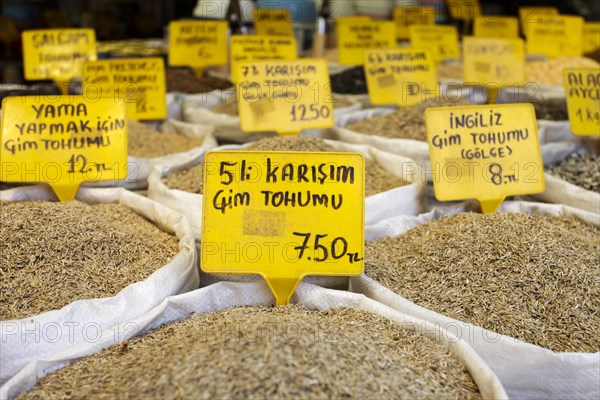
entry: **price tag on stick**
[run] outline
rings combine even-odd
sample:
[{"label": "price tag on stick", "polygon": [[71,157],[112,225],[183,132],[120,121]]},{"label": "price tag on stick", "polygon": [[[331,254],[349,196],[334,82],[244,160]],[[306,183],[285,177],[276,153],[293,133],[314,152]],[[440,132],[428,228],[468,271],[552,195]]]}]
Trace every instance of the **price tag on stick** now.
[{"label": "price tag on stick", "polygon": [[249,62],[273,60],[297,60],[297,44],[294,37],[257,36],[251,35],[233,35],[231,39],[231,63],[232,81],[238,83],[240,78],[236,75],[239,70],[238,65],[242,63]]},{"label": "price tag on stick", "polygon": [[474,37],[491,38],[496,38],[515,39],[519,38],[519,25],[517,17],[479,16],[475,17],[474,26]]},{"label": "price tag on stick", "polygon": [[546,16],[559,16],[559,10],[554,7],[519,7],[519,18],[523,33],[527,38],[530,27],[538,23],[538,18]]},{"label": "price tag on stick", "polygon": [[479,200],[483,213],[495,212],[507,196],[541,193],[545,190],[544,174],[534,108],[531,104],[504,104],[506,105],[429,108],[425,114],[435,196],[440,201],[460,200],[474,198]]},{"label": "price tag on stick", "polygon": [[565,89],[565,93],[571,129],[574,134],[584,136],[593,136],[600,137],[600,69],[596,68],[572,68],[568,69],[563,69],[563,78]]},{"label": "price tag on stick", "polygon": [[457,29],[453,26],[429,25],[413,25],[409,27],[411,47],[418,48],[424,48],[429,49],[436,64],[441,63],[444,59],[455,58],[460,58],[460,52]]},{"label": "price tag on stick", "polygon": [[52,103],[42,103],[36,96],[6,97],[3,102],[1,143],[0,152],[0,181],[9,182],[41,182],[48,183],[61,201],[73,200],[81,183],[125,179],[127,175],[127,130],[124,105],[111,99],[99,99],[92,103],[88,101],[82,96],[60,96]]},{"label": "price tag on stick", "polygon": [[409,26],[417,24],[420,25],[435,25],[436,19],[436,11],[435,7],[411,5],[406,5],[394,8],[393,13],[393,18],[396,25],[396,35],[397,39],[409,39]]},{"label": "price tag on stick", "polygon": [[169,24],[169,66],[181,66],[193,68],[198,76],[201,76],[204,69],[209,66],[216,66],[228,64],[228,48],[227,39],[228,23],[225,21],[174,21]]},{"label": "price tag on stick", "polygon": [[450,16],[454,19],[466,21],[473,21],[474,18],[481,15],[481,8],[479,0],[446,0],[446,5],[450,14]]},{"label": "price tag on stick", "polygon": [[284,9],[254,9],[253,15],[254,17],[254,23],[257,35],[262,36],[279,36],[294,37],[294,30],[291,16],[288,10]]},{"label": "price tag on stick", "polygon": [[538,23],[529,25],[527,37],[527,53],[546,55],[550,57],[563,56],[580,56],[583,51],[583,27],[584,21],[582,17],[561,15],[559,16],[548,16],[538,18]]},{"label": "price tag on stick", "polygon": [[294,61],[273,61],[239,64],[237,71],[237,76],[241,77],[238,86],[239,111],[242,130],[246,132],[263,132],[274,131],[283,135],[292,135],[297,134],[306,129],[328,128],[333,126],[333,100],[330,84],[327,63],[324,59],[303,59]]},{"label": "price tag on stick", "polygon": [[258,274],[264,277],[275,296],[278,305],[287,304],[296,287],[303,277],[310,275],[329,276],[348,276],[361,274],[364,268],[364,157],[359,153],[269,152],[216,151],[208,153],[205,160],[201,257],[201,268],[208,273]]},{"label": "price tag on stick", "polygon": [[599,49],[600,49],[600,22],[585,22],[583,30],[583,53],[591,53]]},{"label": "price tag on stick", "polygon": [[83,62],[96,60],[96,50],[95,33],[93,29],[47,29],[45,30],[30,30],[22,32],[22,41],[25,78],[29,80],[53,80],[58,84],[62,93],[68,94],[69,82],[74,78],[81,76]]},{"label": "price tag on stick", "polygon": [[390,49],[396,47],[396,37],[395,26],[393,22],[382,22],[358,19],[338,19],[337,35],[338,39],[339,55],[339,63],[347,65],[363,65],[365,61],[365,55],[366,51],[374,49]]},{"label": "price tag on stick", "polygon": [[391,50],[375,50],[367,52],[365,72],[371,103],[375,105],[385,105],[393,104],[403,107],[414,105],[439,94],[439,87],[434,63],[430,53],[427,49],[404,48]]},{"label": "price tag on stick", "polygon": [[165,72],[163,58],[136,58],[134,59],[124,59],[104,60],[85,63],[83,69],[83,94],[87,99],[108,98],[125,103],[127,119],[143,120],[164,119],[167,115]]}]

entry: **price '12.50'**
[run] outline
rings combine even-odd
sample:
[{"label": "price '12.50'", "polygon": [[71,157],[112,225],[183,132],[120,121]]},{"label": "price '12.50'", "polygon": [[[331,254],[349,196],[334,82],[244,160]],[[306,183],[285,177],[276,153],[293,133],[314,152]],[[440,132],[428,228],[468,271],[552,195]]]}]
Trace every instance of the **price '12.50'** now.
[{"label": "price '12.50'", "polygon": [[325,105],[321,105],[314,103],[307,107],[305,104],[293,105],[290,113],[292,118],[291,121],[310,121],[320,119],[327,119],[330,115],[330,109]]}]

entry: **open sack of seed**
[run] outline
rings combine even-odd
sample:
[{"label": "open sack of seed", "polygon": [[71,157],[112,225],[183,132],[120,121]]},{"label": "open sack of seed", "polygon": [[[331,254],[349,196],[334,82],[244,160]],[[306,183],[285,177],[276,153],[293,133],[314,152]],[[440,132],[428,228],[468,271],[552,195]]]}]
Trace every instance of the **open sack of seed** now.
[{"label": "open sack of seed", "polygon": [[520,202],[505,202],[497,213],[483,215],[476,212],[477,204],[467,203],[435,210],[417,217],[399,216],[366,228],[365,275],[351,279],[351,289],[402,312],[448,329],[469,342],[500,378],[510,397],[518,399],[596,399],[600,394],[600,283],[600,215],[561,205]]},{"label": "open sack of seed", "polygon": [[117,186],[133,190],[145,189],[148,184],[147,178],[152,168],[157,165],[165,165],[186,163],[190,164],[196,161],[208,150],[217,146],[216,140],[212,135],[213,128],[183,122],[175,120],[168,120],[161,125],[160,132],[145,124],[129,120],[128,125],[128,176],[122,181],[102,181],[86,184],[86,186],[99,187]]},{"label": "open sack of seed", "polygon": [[95,351],[101,335],[114,335],[118,325],[146,313],[167,297],[197,288],[199,284],[197,260],[191,228],[184,216],[145,197],[120,189],[101,189],[81,188],[74,202],[56,202],[54,194],[49,187],[40,185],[0,191],[0,290],[2,297],[0,304],[0,383],[4,383],[27,364],[38,360],[53,359],[65,351]]},{"label": "open sack of seed", "polygon": [[20,398],[54,398],[69,393],[78,397],[145,398],[296,398],[418,398],[507,399],[506,394],[496,376],[467,343],[434,325],[396,311],[360,295],[330,290],[307,284],[300,284],[293,298],[294,305],[274,308],[261,306],[273,304],[272,295],[264,282],[230,283],[218,284],[167,299],[145,315],[127,322],[132,329],[119,331],[119,336],[104,335],[97,345],[105,349],[96,353],[75,348],[56,357],[30,364],[0,389],[0,396],[11,398],[22,392]]},{"label": "open sack of seed", "polygon": [[541,149],[545,168],[545,192],[531,196],[534,198],[546,202],[563,204],[600,214],[600,159],[597,146],[589,145],[584,142],[564,142],[544,145]]},{"label": "open sack of seed", "polygon": [[[417,216],[421,211],[425,183],[419,180],[419,174],[408,174],[415,166],[413,160],[367,146],[353,145],[341,142],[325,140],[303,136],[277,136],[241,146],[230,145],[216,148],[212,150],[294,151],[351,152],[361,152],[366,158],[365,189],[365,224],[371,224],[399,213]],[[201,159],[196,165],[160,166],[153,170],[149,178],[148,196],[153,199],[174,209],[189,217],[196,240],[200,240],[202,213],[201,215],[203,184],[203,164]]]},{"label": "open sack of seed", "polygon": [[[214,135],[220,140],[235,143],[246,143],[258,140],[267,136],[276,136],[276,132],[247,133],[241,129],[235,90],[217,91],[200,95],[187,97],[183,104],[183,109],[184,121],[195,124],[214,127]],[[333,95],[334,118],[336,120],[345,114],[359,110],[361,106],[358,102],[341,95]],[[311,136],[320,136],[323,130],[318,129],[304,131],[304,134]]]}]

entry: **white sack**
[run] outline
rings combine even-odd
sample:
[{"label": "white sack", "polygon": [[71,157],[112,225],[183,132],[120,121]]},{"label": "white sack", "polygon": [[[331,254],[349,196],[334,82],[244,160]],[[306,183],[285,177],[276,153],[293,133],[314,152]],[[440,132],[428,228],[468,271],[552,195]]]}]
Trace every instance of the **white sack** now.
[{"label": "white sack", "polygon": [[[11,398],[32,387],[38,379],[48,373],[66,365],[71,361],[90,355],[104,348],[156,328],[166,323],[187,318],[194,314],[217,312],[236,306],[272,305],[275,301],[266,284],[262,281],[251,283],[221,283],[180,295],[167,298],[160,304],[145,314],[119,325],[118,336],[107,331],[93,348],[83,348],[75,346],[68,351],[30,363],[0,389],[0,398]],[[332,308],[349,307],[372,313],[389,319],[400,325],[399,329],[409,329],[418,331],[447,347],[467,368],[478,385],[484,399],[506,399],[507,396],[498,379],[491,370],[467,343],[452,334],[424,321],[404,314],[357,294],[335,291],[308,284],[301,284],[297,289],[291,302],[303,304],[309,309],[324,310]]]},{"label": "white sack", "polygon": [[[87,299],[76,301],[62,308],[21,319],[0,321],[0,384],[4,383],[27,364],[37,360],[54,359],[58,354],[75,349],[82,351],[94,351],[97,347],[97,334],[114,335],[115,324],[125,322],[144,314],[163,301],[166,297],[195,289],[200,285],[194,241],[189,223],[182,215],[154,201],[122,189],[98,189],[80,188],[76,199],[88,204],[107,203],[119,203],[133,210],[165,231],[175,235],[179,240],[179,253],[167,264],[154,272],[146,279],[128,286],[112,297],[97,299]],[[0,201],[55,200],[54,194],[48,186],[30,186],[0,192]]]},{"label": "white sack", "polygon": [[[248,133],[241,130],[240,117],[212,111],[214,107],[235,95],[235,91],[232,90],[222,91],[217,90],[206,94],[201,94],[187,97],[183,102],[183,117],[186,122],[214,127],[214,134],[217,139],[233,143],[246,143],[258,140],[261,138],[278,135],[274,132],[268,132]],[[345,97],[353,103],[351,106],[342,108],[334,109],[334,119],[336,120],[345,114],[359,110],[363,106],[349,96],[338,95],[341,98]],[[321,136],[324,130],[320,129],[305,130],[302,134],[310,136],[317,137]]]},{"label": "white sack", "polygon": [[[536,199],[546,202],[564,204],[573,207],[596,213],[600,213],[600,193],[580,187],[550,174],[545,172],[545,190],[542,194],[537,194],[530,196]],[[587,148],[584,142],[560,142],[543,145],[541,148],[544,165],[547,166],[558,163],[574,152],[581,154],[595,154],[594,149]]]},{"label": "white sack", "polygon": [[[456,320],[419,306],[405,298],[398,295],[367,276],[351,277],[351,290],[364,294],[368,297],[387,305],[401,312],[449,329],[468,341],[499,377],[510,397],[517,399],[596,399],[600,396],[600,353],[559,353],[478,327],[468,323]],[[414,227],[444,216],[466,211],[476,211],[477,203],[464,203],[459,205],[435,210],[417,217],[399,216],[367,228],[366,236],[369,241],[384,236],[396,236]],[[520,202],[505,202],[498,212],[513,212],[555,216],[562,215],[575,217],[593,226],[600,227],[600,215],[560,205]]]}]

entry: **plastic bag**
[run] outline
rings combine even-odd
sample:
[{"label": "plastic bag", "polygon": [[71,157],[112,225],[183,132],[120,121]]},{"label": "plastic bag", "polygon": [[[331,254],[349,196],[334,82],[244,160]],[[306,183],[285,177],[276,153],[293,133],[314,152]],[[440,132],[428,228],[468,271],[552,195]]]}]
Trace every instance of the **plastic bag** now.
[{"label": "plastic bag", "polygon": [[[114,296],[106,298],[78,300],[62,308],[21,319],[0,321],[0,383],[3,384],[28,363],[55,358],[60,354],[75,349],[82,351],[91,351],[96,348],[100,335],[114,335],[115,326],[144,314],[163,301],[166,297],[196,289],[199,285],[199,275],[194,241],[189,223],[182,215],[156,202],[123,189],[98,189],[80,188],[77,199],[88,204],[109,203],[119,203],[131,209],[152,222],[163,230],[176,235],[179,240],[179,252],[169,263],[152,273],[147,279],[127,286]],[[51,188],[45,186],[30,186],[0,192],[0,201],[56,200]]]},{"label": "plastic bag", "polygon": [[[452,327],[453,332],[458,332],[458,336],[466,339],[499,377],[510,397],[517,399],[596,399],[600,394],[600,353],[556,353],[544,348],[493,332],[471,324],[453,319],[422,307],[395,293],[367,276],[351,277],[351,290],[365,295],[404,313],[440,326]],[[474,203],[464,203],[455,206],[437,209],[429,213],[415,217],[400,216],[380,222],[366,229],[367,241],[386,236],[396,236],[414,227],[445,216],[467,211],[474,211],[478,205]],[[500,207],[499,212],[527,213],[556,216],[561,215],[571,216],[596,227],[600,227],[600,215],[560,205],[520,202],[506,202]]]},{"label": "plastic bag", "polygon": [[[104,348],[156,328],[166,323],[187,318],[191,315],[209,312],[217,312],[236,306],[272,305],[274,300],[265,282],[243,283],[228,282],[214,285],[181,295],[167,298],[159,305],[142,316],[128,321],[124,324],[119,324],[118,335],[106,334],[100,339],[93,348],[82,348],[74,347],[68,351],[53,357],[30,363],[0,389],[0,398],[11,398],[32,387],[38,379],[50,372],[66,365],[71,361],[90,355]],[[309,309],[324,310],[332,308],[349,307],[372,313],[390,319],[399,325],[399,329],[408,329],[415,330],[447,347],[469,371],[485,399],[506,399],[507,396],[498,379],[491,370],[467,343],[447,331],[442,331],[437,326],[404,314],[357,294],[326,289],[304,283],[299,285],[293,297],[292,302],[303,304]]]}]

